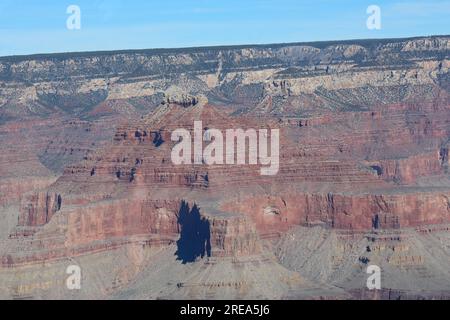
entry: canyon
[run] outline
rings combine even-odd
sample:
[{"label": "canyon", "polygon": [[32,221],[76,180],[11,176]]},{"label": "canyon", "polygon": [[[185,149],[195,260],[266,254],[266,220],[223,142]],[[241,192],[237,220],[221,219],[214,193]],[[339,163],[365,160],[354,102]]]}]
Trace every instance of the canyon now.
[{"label": "canyon", "polygon": [[[379,39],[243,46],[139,50],[0,57],[0,298],[7,299],[450,299],[450,186],[449,163],[450,131],[450,35],[401,39]],[[193,137],[205,137],[211,128],[221,131],[243,129],[279,131],[279,167],[275,175],[261,175],[259,163],[204,163],[194,158],[177,165],[170,158],[177,141],[171,134],[180,128]],[[366,286],[368,265],[379,265],[382,273],[382,290],[369,290]],[[80,290],[69,290],[65,284],[67,266],[79,265],[82,276]],[[251,148],[245,150],[247,159],[256,151]]]}]

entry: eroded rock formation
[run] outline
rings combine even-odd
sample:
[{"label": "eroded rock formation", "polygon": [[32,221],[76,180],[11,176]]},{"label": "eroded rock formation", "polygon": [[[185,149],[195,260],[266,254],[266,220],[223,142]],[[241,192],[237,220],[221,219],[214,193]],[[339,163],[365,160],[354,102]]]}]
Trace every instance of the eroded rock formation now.
[{"label": "eroded rock formation", "polygon": [[[364,288],[365,269],[370,262],[382,266],[390,279],[377,298],[414,297],[450,297],[449,259],[450,179],[448,175],[450,128],[450,98],[449,94],[450,38],[444,37],[311,43],[302,44],[68,54],[0,58],[0,218],[8,224],[0,229],[0,280],[5,282],[0,297],[67,297],[63,279],[66,265],[78,260],[92,282],[78,297],[193,298],[371,298]],[[193,133],[195,121],[202,121],[204,129],[280,129],[280,169],[276,176],[261,176],[259,165],[173,165],[171,132],[180,127]],[[35,282],[34,272],[41,272],[46,264],[42,282]],[[419,286],[408,285],[408,279],[415,279],[426,291],[418,293]]]}]

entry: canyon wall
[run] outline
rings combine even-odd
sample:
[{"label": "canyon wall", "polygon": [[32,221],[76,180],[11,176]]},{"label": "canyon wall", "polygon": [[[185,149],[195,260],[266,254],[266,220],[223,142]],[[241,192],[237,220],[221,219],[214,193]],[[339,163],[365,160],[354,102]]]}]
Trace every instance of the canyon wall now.
[{"label": "canyon wall", "polygon": [[[448,255],[450,212],[449,142],[450,138],[450,36],[437,36],[405,39],[364,40],[249,46],[78,53],[8,57],[0,57],[0,219],[14,222],[14,227],[2,229],[0,241],[1,275],[15,288],[21,285],[21,276],[48,263],[54,266],[78,258],[93,266],[99,261],[111,261],[109,254],[126,251],[118,260],[135,265],[102,288],[102,296],[123,292],[132,296],[141,283],[160,284],[151,298],[169,297],[216,296],[212,288],[235,288],[232,296],[260,298],[270,292],[278,297],[303,297],[298,288],[310,288],[316,297],[352,295],[359,298],[367,293],[360,290],[358,276],[370,260],[387,266],[391,279],[403,274],[394,268],[410,267],[401,279],[390,286],[402,296],[409,279],[436,279],[426,289],[440,297],[446,295]],[[192,133],[194,121],[202,121],[202,132],[208,129],[280,129],[280,166],[276,176],[261,176],[261,165],[173,164],[170,156],[175,143],[170,134],[180,127]],[[256,273],[262,278],[253,283],[236,270]],[[173,270],[179,282],[175,283],[157,270]],[[135,277],[141,277],[128,292],[124,288]],[[182,213],[184,203],[199,212]],[[315,281],[327,281],[314,287],[301,274]],[[151,260],[144,260],[144,252],[151,252]],[[192,226],[180,217],[187,213]],[[222,280],[229,273],[234,280]],[[198,242],[187,246],[186,239]]]}]

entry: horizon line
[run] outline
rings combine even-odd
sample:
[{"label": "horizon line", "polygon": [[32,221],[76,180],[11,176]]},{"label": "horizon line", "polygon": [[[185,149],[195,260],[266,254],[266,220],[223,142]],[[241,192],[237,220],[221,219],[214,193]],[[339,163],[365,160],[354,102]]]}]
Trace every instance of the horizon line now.
[{"label": "horizon line", "polygon": [[191,46],[181,47],[142,48],[109,50],[79,51],[57,52],[24,54],[0,56],[0,61],[15,60],[27,60],[27,58],[35,58],[40,59],[45,58],[49,58],[57,56],[79,56],[102,55],[122,54],[131,53],[145,53],[172,52],[185,50],[190,51],[233,49],[263,47],[282,47],[290,45],[320,45],[338,43],[367,42],[380,42],[391,41],[398,42],[406,40],[410,40],[426,38],[450,37],[450,34],[441,34],[439,35],[424,35],[405,37],[383,38],[365,38],[343,39],[308,41],[292,42],[270,43],[264,43],[220,45]]}]

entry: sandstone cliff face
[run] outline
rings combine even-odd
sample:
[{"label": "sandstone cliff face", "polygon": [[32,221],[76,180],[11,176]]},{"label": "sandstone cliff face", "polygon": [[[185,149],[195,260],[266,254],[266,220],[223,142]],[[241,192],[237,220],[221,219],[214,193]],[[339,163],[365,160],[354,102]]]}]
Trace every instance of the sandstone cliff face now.
[{"label": "sandstone cliff face", "polygon": [[52,195],[47,193],[39,193],[32,196],[24,202],[27,203],[26,207],[21,209],[21,214],[19,217],[18,226],[41,226],[47,224],[50,220],[54,214],[61,210],[62,203],[62,199],[61,195],[55,194]]},{"label": "sandstone cliff face", "polygon": [[[174,243],[179,237],[180,231],[183,227],[179,219],[179,212],[182,201],[125,199],[112,201],[102,201],[85,206],[67,205],[63,208],[61,195],[41,194],[30,196],[26,202],[27,206],[21,209],[19,220],[16,230],[10,236],[12,246],[7,254],[3,255],[3,266],[8,267],[41,261],[59,259],[69,255],[74,256],[113,249],[129,243],[138,242],[150,247],[166,246]],[[252,221],[245,217],[239,216],[216,216],[205,211],[201,216],[208,223],[209,255],[215,257],[237,257],[261,253],[261,243],[256,229]],[[19,239],[25,240],[29,245],[18,254],[21,243],[14,243]],[[39,256],[34,252],[40,250]]]},{"label": "sandstone cliff face", "polygon": [[66,245],[72,247],[86,245],[101,240],[105,241],[116,238],[124,238],[136,235],[145,235],[158,238],[163,241],[169,241],[177,236],[178,228],[176,217],[179,202],[175,201],[171,202],[167,201],[147,201],[119,200],[110,202],[100,203],[97,205],[71,209],[67,213],[68,219],[66,228],[68,232],[67,235]]},{"label": "sandstone cliff face", "polygon": [[286,231],[294,225],[324,225],[332,228],[356,231],[376,229],[397,229],[424,225],[448,223],[450,218],[449,193],[421,193],[407,192],[403,194],[336,194],[331,193],[325,194],[299,194],[291,195],[287,193],[279,197],[252,197],[241,201],[237,204],[224,204],[224,210],[244,212],[253,218],[261,234],[277,231]]}]

